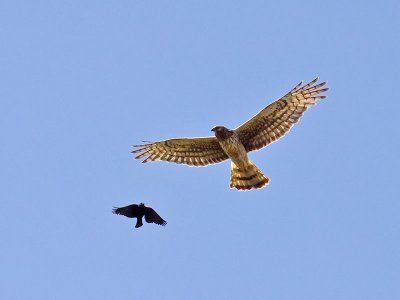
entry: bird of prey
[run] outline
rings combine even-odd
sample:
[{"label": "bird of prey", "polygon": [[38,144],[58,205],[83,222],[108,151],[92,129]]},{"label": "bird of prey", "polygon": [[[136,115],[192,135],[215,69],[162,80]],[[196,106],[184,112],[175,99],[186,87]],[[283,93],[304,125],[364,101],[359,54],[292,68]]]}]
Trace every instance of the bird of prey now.
[{"label": "bird of prey", "polygon": [[160,217],[151,207],[146,207],[143,202],[138,205],[137,204],[133,204],[120,208],[114,207],[112,211],[114,214],[123,215],[129,218],[137,218],[137,220],[135,228],[140,228],[143,224],[142,220],[143,216],[144,216],[147,223],[153,223],[164,226],[168,223]]},{"label": "bird of prey", "polygon": [[138,148],[131,153],[140,153],[135,159],[145,158],[142,163],[160,160],[195,166],[204,166],[221,162],[229,158],[231,159],[231,168],[230,187],[240,190],[249,190],[253,188],[261,188],[269,183],[269,179],[248,159],[247,153],[254,150],[258,150],[272,143],[287,133],[309,107],[314,105],[317,101],[327,97],[319,94],[326,92],[329,88],[322,88],[327,82],[317,84],[318,78],[305,85],[301,82],[285,95],[279,99],[267,106],[254,116],[236,129],[231,130],[221,126],[216,126],[211,129],[215,135],[210,137],[172,139],[156,142],[147,142],[141,145],[133,146]]}]

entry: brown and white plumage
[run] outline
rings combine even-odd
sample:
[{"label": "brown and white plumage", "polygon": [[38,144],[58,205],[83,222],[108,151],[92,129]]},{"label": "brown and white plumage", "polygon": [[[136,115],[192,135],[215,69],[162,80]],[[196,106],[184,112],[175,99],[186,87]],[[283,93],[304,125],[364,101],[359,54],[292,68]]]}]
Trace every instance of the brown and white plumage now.
[{"label": "brown and white plumage", "polygon": [[222,126],[213,127],[216,137],[188,138],[180,138],[134,146],[138,148],[131,153],[140,153],[135,159],[145,158],[143,163],[160,160],[184,164],[191,166],[204,166],[221,162],[229,158],[232,160],[230,186],[242,190],[247,190],[253,188],[260,188],[270,182],[247,157],[247,152],[260,149],[272,143],[287,133],[309,107],[315,105],[316,101],[326,98],[326,96],[320,95],[329,89],[323,88],[328,82],[317,84],[318,78],[305,85],[301,82],[288,93],[281,98],[267,106],[246,122],[234,130],[230,130]]},{"label": "brown and white plumage", "polygon": [[301,82],[286,95],[266,107],[250,119],[235,130],[238,134],[241,141],[247,151],[258,150],[277,140],[289,131],[293,125],[297,122],[307,108],[316,104],[316,101],[321,100],[326,98],[326,96],[316,96],[329,90],[329,88],[319,89],[327,84],[327,81],[314,86],[314,84],[318,81],[318,77],[309,83],[303,86]]},{"label": "brown and white plumage", "polygon": [[131,152],[134,153],[142,153],[134,158],[138,159],[146,157],[143,163],[152,161],[161,160],[190,165],[191,166],[204,166],[224,161],[229,158],[223,151],[216,138],[214,137],[205,137],[200,138],[183,138],[173,139],[152,143],[150,143],[134,146],[140,148]]}]

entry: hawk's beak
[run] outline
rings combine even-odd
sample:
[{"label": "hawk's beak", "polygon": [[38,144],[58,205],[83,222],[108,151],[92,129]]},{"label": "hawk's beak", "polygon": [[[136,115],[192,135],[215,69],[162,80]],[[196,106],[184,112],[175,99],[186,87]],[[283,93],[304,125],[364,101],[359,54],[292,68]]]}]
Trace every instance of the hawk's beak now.
[{"label": "hawk's beak", "polygon": [[210,130],[214,132],[215,132],[216,128],[217,127],[214,127]]}]

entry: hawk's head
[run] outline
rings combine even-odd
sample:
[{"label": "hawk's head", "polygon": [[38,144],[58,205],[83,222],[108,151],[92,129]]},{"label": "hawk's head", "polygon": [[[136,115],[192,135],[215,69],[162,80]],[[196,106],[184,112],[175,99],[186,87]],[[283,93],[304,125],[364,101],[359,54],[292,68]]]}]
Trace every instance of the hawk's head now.
[{"label": "hawk's head", "polygon": [[233,132],[233,131],[230,130],[223,126],[215,126],[210,130],[214,132],[216,137],[220,140],[224,140],[232,136]]}]

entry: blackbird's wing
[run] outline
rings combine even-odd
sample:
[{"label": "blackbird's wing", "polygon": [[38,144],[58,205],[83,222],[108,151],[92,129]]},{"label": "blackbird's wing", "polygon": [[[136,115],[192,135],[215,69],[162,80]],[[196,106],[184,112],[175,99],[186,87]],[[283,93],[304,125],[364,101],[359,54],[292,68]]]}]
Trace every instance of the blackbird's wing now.
[{"label": "blackbird's wing", "polygon": [[147,223],[153,223],[164,226],[168,223],[160,217],[152,208],[148,207],[146,207],[145,214],[145,219]]},{"label": "blackbird's wing", "polygon": [[130,218],[134,218],[138,216],[138,206],[137,204],[134,204],[120,208],[114,207],[112,211],[114,214],[123,215]]}]

